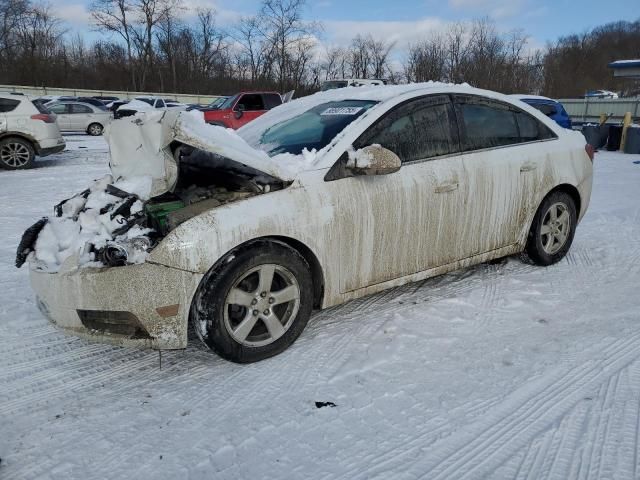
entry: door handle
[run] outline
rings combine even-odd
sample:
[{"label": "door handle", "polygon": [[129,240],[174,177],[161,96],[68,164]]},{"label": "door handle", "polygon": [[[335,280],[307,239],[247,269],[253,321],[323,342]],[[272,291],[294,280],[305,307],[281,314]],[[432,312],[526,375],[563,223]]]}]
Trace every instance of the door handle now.
[{"label": "door handle", "polygon": [[521,173],[533,171],[533,170],[537,169],[537,164],[533,163],[525,163],[520,167],[520,171]]},{"label": "door handle", "polygon": [[445,193],[453,191],[457,189],[459,185],[456,181],[455,183],[450,183],[438,185],[435,188],[435,193]]}]

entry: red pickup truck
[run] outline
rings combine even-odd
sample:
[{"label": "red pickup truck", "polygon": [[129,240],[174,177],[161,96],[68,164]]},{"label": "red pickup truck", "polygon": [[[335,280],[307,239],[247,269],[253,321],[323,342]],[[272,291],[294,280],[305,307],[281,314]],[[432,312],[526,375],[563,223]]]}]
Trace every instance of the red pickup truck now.
[{"label": "red pickup truck", "polygon": [[216,109],[208,110],[204,108],[204,117],[206,122],[213,125],[223,126],[227,128],[237,129],[271,109],[283,103],[281,95],[275,92],[242,92],[230,97]]}]

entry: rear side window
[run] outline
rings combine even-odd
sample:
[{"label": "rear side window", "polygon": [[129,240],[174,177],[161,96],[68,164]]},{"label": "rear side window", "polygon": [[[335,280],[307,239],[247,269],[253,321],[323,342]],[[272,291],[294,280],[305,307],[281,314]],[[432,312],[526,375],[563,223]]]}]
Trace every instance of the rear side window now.
[{"label": "rear side window", "polygon": [[156,108],[165,108],[165,103],[162,99],[158,99],[156,103]]},{"label": "rear side window", "polygon": [[457,139],[454,135],[451,127],[453,123],[451,103],[446,99],[430,97],[412,101],[399,106],[390,112],[370,128],[356,143],[356,149],[373,144],[379,144],[397,154],[403,163],[446,155],[459,151]]},{"label": "rear side window", "polygon": [[20,100],[8,99],[4,98],[0,98],[0,113],[6,113],[15,110],[20,103]]},{"label": "rear side window", "polygon": [[532,116],[524,112],[516,112],[515,114],[520,134],[520,142],[528,142],[553,138],[556,137],[549,128]]},{"label": "rear side window", "polygon": [[71,107],[71,113],[78,114],[94,113],[93,112],[93,110],[89,107],[85,105],[79,104],[72,104]]},{"label": "rear side window", "polygon": [[279,94],[265,94],[263,95],[264,105],[265,109],[269,110],[278,106],[282,104],[282,100]]},{"label": "rear side window", "polygon": [[462,117],[462,122],[465,134],[463,137],[463,150],[468,151],[502,146],[520,143],[520,138],[517,124],[515,114],[507,108],[492,106],[485,104],[461,103],[458,110]]},{"label": "rear side window", "polygon": [[262,95],[258,94],[246,94],[241,97],[236,106],[236,110],[240,110],[239,106],[243,105],[245,111],[256,111],[265,110]]},{"label": "rear side window", "polygon": [[48,107],[48,109],[52,112],[56,114],[64,114],[68,112],[68,105],[64,104],[55,104]]}]

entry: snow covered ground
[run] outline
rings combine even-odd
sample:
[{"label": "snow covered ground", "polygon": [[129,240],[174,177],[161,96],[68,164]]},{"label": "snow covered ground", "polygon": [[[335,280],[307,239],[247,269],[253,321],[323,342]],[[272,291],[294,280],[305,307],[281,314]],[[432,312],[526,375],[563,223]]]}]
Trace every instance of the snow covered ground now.
[{"label": "snow covered ground", "polygon": [[[639,478],[640,402],[640,165],[638,156],[599,152],[596,157],[594,190],[590,210],[578,230],[572,250],[563,262],[548,268],[529,267],[513,257],[497,264],[480,266],[372,296],[317,314],[292,348],[274,359],[244,366],[227,363],[200,346],[195,338],[185,352],[164,352],[160,369],[158,353],[90,343],[58,332],[38,313],[29,287],[27,271],[13,268],[15,249],[23,230],[61,201],[106,172],[107,149],[103,139],[71,135],[66,153],[39,161],[39,168],[22,172],[0,172],[0,479],[177,478],[452,479],[505,478],[563,479]],[[317,408],[315,402],[333,402],[336,407]]]}]

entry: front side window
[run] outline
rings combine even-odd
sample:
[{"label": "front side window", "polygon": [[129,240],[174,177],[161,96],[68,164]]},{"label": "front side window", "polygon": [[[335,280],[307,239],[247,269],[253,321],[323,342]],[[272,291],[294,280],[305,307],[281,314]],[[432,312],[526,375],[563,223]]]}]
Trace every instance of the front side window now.
[{"label": "front side window", "polygon": [[379,144],[397,154],[403,163],[413,161],[431,158],[458,152],[457,139],[452,132],[452,111],[449,101],[440,97],[428,97],[421,99],[415,100],[397,107],[375,124],[356,142],[355,147],[360,148],[368,145]]},{"label": "front side window", "polygon": [[0,113],[5,113],[10,112],[16,109],[20,102],[19,100],[0,98]]},{"label": "front side window", "polygon": [[82,114],[93,113],[93,110],[89,107],[85,105],[79,104],[72,104],[71,107],[71,113],[76,114]]},{"label": "front side window", "polygon": [[359,100],[346,100],[323,103],[299,115],[277,124],[269,128],[260,135],[259,147],[272,155],[283,153],[300,154],[303,150],[322,149],[351,123],[376,103],[375,101]]},{"label": "front side window", "polygon": [[260,94],[246,94],[241,97],[236,106],[235,110],[254,111],[260,111],[265,109],[262,97]]}]

